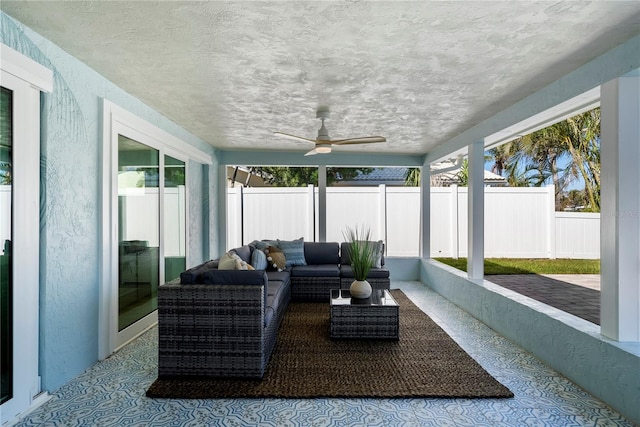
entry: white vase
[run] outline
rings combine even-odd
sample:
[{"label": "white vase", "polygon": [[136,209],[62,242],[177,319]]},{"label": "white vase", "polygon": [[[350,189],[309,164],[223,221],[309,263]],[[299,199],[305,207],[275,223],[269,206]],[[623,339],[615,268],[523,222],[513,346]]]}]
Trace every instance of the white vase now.
[{"label": "white vase", "polygon": [[358,280],[354,280],[350,286],[350,293],[352,297],[362,299],[370,297],[372,292],[372,288],[369,282],[365,280],[362,281]]}]

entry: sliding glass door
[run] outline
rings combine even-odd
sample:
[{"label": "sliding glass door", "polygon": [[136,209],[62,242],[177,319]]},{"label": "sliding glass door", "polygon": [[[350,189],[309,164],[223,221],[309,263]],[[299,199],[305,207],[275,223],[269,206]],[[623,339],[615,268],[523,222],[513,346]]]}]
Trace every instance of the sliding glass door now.
[{"label": "sliding glass door", "polygon": [[160,160],[159,151],[120,134],[118,140],[118,315],[118,331],[120,332],[154,312],[157,308],[157,292],[160,275],[160,181]]},{"label": "sliding glass door", "polygon": [[10,423],[45,396],[41,394],[39,371],[39,279],[40,215],[39,211],[40,193],[40,109],[41,91],[51,91],[52,73],[43,67],[4,45],[0,44],[0,149],[0,424]]},{"label": "sliding glass door", "polygon": [[176,278],[187,268],[189,257],[187,218],[189,219],[187,183],[189,170],[187,159],[194,158],[210,165],[210,156],[192,147],[181,140],[104,99],[103,104],[103,192],[102,197],[103,213],[101,255],[102,265],[100,277],[101,285],[99,358],[104,359],[157,323],[158,290],[161,285]]},{"label": "sliding glass door", "polygon": [[116,267],[117,273],[114,304],[117,308],[117,330],[115,334],[115,343],[111,351],[116,350],[157,322],[158,292],[159,285],[175,278],[186,269],[187,245],[186,220],[186,163],[171,151],[171,155],[165,154],[168,150],[155,140],[136,130],[123,128],[117,132],[114,142],[117,146],[114,153],[117,159],[114,182],[117,188],[117,210],[115,214],[117,235]]}]

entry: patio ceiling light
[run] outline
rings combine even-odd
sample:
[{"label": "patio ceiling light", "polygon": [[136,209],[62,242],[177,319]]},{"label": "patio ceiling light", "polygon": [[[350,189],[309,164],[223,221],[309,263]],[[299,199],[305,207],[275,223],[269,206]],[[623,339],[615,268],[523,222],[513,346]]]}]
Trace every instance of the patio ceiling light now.
[{"label": "patio ceiling light", "polygon": [[333,150],[332,149],[330,145],[317,145],[315,149],[316,153],[323,154],[329,153]]}]

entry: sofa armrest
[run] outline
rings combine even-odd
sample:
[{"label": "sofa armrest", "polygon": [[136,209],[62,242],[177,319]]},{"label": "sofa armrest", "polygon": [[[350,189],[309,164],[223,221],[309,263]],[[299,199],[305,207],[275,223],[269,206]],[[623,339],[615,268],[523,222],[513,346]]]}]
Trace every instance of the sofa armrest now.
[{"label": "sofa armrest", "polygon": [[192,284],[199,283],[200,278],[203,273],[210,270],[219,268],[218,267],[219,260],[217,259],[215,260],[211,260],[196,266],[184,271],[180,275],[180,282],[184,284]]},{"label": "sofa armrest", "polygon": [[266,289],[264,285],[207,285],[201,284],[183,285],[174,281],[160,286],[158,292],[158,314],[159,352],[158,371],[160,377],[193,376],[197,377],[220,376],[261,377],[264,372],[264,322]]},{"label": "sofa armrest", "polygon": [[[222,286],[226,285],[231,286],[260,286],[266,288],[268,283],[269,279],[265,270],[225,270],[211,269],[201,274],[199,284],[206,286]],[[266,307],[267,301],[267,292],[265,288],[262,294],[263,300],[263,306]],[[190,286],[194,285],[186,285]]]}]

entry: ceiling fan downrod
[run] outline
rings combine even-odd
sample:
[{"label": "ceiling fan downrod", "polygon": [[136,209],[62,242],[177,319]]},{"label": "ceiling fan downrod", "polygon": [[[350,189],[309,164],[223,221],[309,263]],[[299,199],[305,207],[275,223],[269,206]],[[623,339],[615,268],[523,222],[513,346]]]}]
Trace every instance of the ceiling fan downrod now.
[{"label": "ceiling fan downrod", "polygon": [[327,141],[331,140],[327,129],[325,126],[324,122],[325,118],[323,116],[321,119],[322,124],[320,130],[319,128],[318,133],[317,140]]}]

